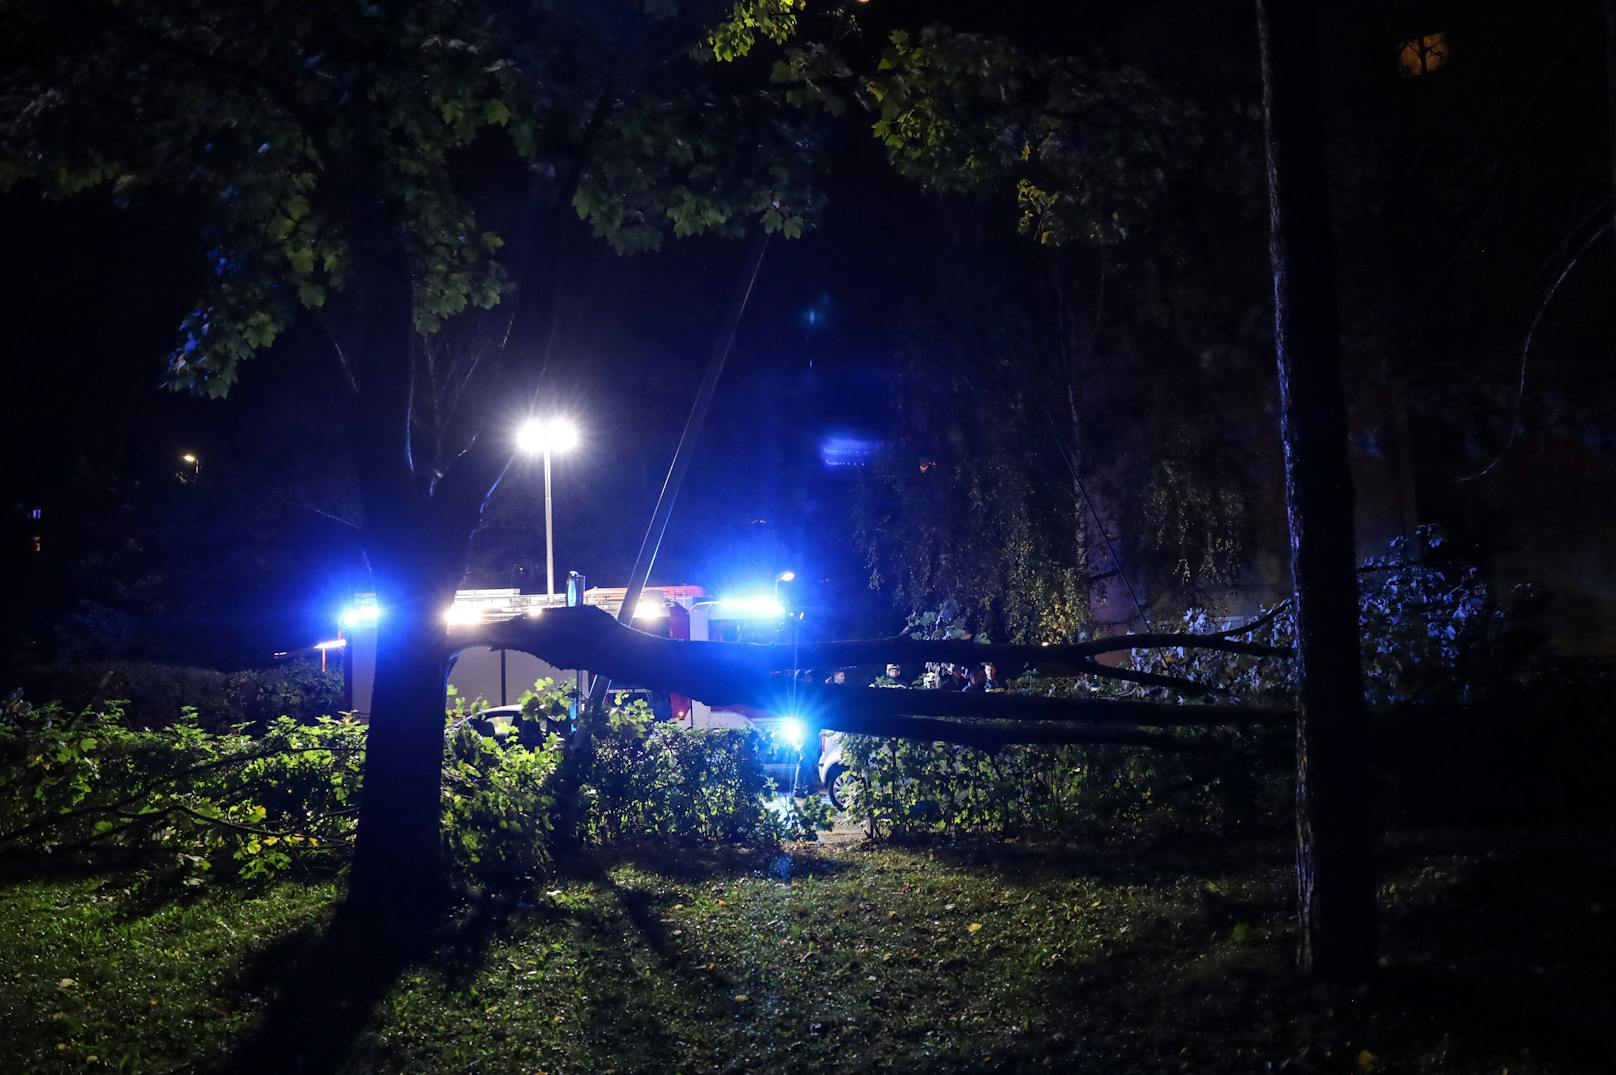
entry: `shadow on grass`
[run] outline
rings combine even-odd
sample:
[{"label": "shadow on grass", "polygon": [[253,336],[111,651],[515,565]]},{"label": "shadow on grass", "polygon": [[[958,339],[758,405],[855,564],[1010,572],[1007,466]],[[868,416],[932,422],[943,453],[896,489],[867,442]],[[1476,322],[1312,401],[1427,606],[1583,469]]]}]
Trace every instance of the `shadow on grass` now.
[{"label": "shadow on grass", "polygon": [[342,1069],[371,1022],[378,1007],[409,970],[428,967],[452,983],[468,981],[483,966],[490,942],[506,928],[516,906],[509,901],[489,899],[460,907],[380,916],[342,904],[327,924],[287,935],[261,953],[237,986],[242,993],[271,992],[272,998],[264,1016],[227,1055],[197,1069],[215,1073],[304,1073],[322,1075]]},{"label": "shadow on grass", "polygon": [[[1583,831],[1552,839],[1540,832],[1502,835],[1494,830],[1472,841],[1460,832],[1400,842],[1383,850],[1382,969],[1368,989],[1348,989],[1308,983],[1295,972],[1291,894],[1270,889],[1236,901],[1205,892],[1179,916],[1132,930],[1132,940],[1108,946],[1093,959],[1044,971],[1041,1002],[1029,1014],[1052,1025],[1081,1012],[1084,1027],[1059,1062],[1123,1070],[1263,1070],[1326,1072],[1357,1066],[1360,1049],[1385,1058],[1390,1071],[1616,1071],[1616,974],[1616,917],[1608,894],[1616,889],[1616,847]],[[996,1070],[1022,1070],[1050,1063],[1035,1039],[995,1054]],[[1231,924],[1249,926],[1251,940],[1235,941]]]},{"label": "shadow on grass", "polygon": [[7,850],[0,853],[0,890],[35,882],[83,880],[100,877],[123,878],[133,871],[151,864],[152,856],[132,852],[112,851],[98,853],[60,854]]},{"label": "shadow on grass", "polygon": [[1429,899],[1394,904],[1385,932],[1390,963],[1378,990],[1390,1010],[1416,1014],[1433,1029],[1460,1027],[1475,1046],[1494,1051],[1523,1051],[1571,1070],[1616,1070],[1616,973],[1616,910],[1610,895],[1616,888],[1616,842],[1584,833],[1534,833],[1496,835],[1465,849],[1450,879]]},{"label": "shadow on grass", "polygon": [[672,848],[664,844],[641,844],[582,855],[566,865],[581,877],[596,879],[606,866],[629,865],[681,882],[705,882],[727,880],[745,876],[780,876],[782,857],[789,863],[788,873],[793,876],[831,876],[853,868],[851,863],[820,854],[815,844],[791,845],[785,849],[740,847],[728,845]]},{"label": "shadow on grass", "polygon": [[1053,880],[1086,880],[1104,883],[1165,884],[1184,880],[1221,878],[1236,874],[1258,875],[1291,866],[1291,850],[1286,842],[1270,833],[1256,832],[1247,836],[1220,837],[1214,844],[1202,835],[1188,834],[1082,843],[1066,840],[972,836],[951,839],[938,836],[896,837],[864,845],[871,852],[886,848],[927,854],[942,864],[964,870],[989,870],[1001,875],[1003,883],[1017,887],[1036,887]]}]

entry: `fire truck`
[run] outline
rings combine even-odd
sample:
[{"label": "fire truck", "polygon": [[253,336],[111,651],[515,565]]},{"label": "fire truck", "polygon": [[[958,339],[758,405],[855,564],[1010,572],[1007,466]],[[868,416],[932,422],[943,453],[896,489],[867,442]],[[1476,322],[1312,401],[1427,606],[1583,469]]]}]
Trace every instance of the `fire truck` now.
[{"label": "fire truck", "polygon": [[[786,616],[783,606],[768,596],[710,599],[699,585],[671,585],[644,589],[632,621],[637,629],[670,638],[695,642],[722,640],[772,640]],[[491,706],[513,706],[540,678],[587,691],[586,675],[580,670],[558,668],[527,652],[474,646],[461,650],[450,667],[449,680],[458,696],[470,702],[481,699]],[[599,607],[616,617],[627,592],[623,587],[581,587],[575,575],[566,594],[524,594],[518,589],[471,589],[458,591],[451,606],[442,612],[452,640],[455,630],[484,622],[540,614],[547,608],[576,604]],[[340,617],[340,638],[320,646],[341,651],[347,707],[363,719],[369,717],[375,677],[377,625],[387,614],[371,594],[358,594]],[[769,734],[785,715],[710,706],[696,699],[650,693],[653,710],[687,728],[752,727]]]}]

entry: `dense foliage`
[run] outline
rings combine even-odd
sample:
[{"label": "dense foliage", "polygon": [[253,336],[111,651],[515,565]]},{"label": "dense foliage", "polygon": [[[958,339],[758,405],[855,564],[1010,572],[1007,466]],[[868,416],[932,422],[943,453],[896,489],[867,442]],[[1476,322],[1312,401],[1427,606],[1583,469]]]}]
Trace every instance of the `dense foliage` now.
[{"label": "dense foliage", "polygon": [[779,819],[764,804],[771,785],[760,761],[757,735],[746,729],[685,730],[665,722],[653,722],[650,709],[641,699],[612,707],[607,732],[598,740],[596,757],[584,787],[589,801],[586,837],[594,844],[644,840],[683,844],[706,842],[768,843],[782,835]]},{"label": "dense foliage", "polygon": [[0,846],[41,852],[103,848],[162,853],[197,882],[207,874],[252,879],[288,869],[330,865],[352,839],[364,730],[353,721],[326,717],[307,725],[282,717],[257,738],[238,728],[213,733],[203,728],[193,709],[165,727],[149,730],[131,725],[117,704],[74,712],[53,704],[35,707],[13,695],[0,710]]},{"label": "dense foliage", "polygon": [[[305,723],[281,716],[256,736],[242,726],[210,731],[192,707],[155,729],[138,726],[117,702],[76,711],[55,704],[35,706],[13,695],[0,720],[0,847],[31,852],[106,850],[160,857],[196,882],[207,876],[249,880],[288,870],[310,871],[342,865],[353,838],[367,729],[353,720],[324,717]],[[768,808],[773,786],[762,768],[756,734],[742,730],[687,731],[654,720],[644,702],[618,698],[608,710],[609,728],[586,780],[585,840],[590,843],[772,843],[788,837],[809,838],[828,819]],[[543,680],[523,698],[524,716],[517,727],[496,729],[481,719],[483,706],[456,699],[446,727],[442,793],[444,848],[458,878],[484,886],[508,886],[532,878],[547,866],[554,819],[554,776],[562,758],[562,738],[549,728],[565,708],[565,693]]]},{"label": "dense foliage", "polygon": [[[457,314],[498,305],[512,281],[498,254],[525,211],[522,201],[569,201],[579,217],[619,250],[652,250],[669,234],[738,233],[750,223],[796,236],[818,204],[799,167],[808,146],[774,93],[732,92],[696,78],[701,59],[739,59],[761,37],[780,42],[796,29],[794,0],[718,5],[700,3],[491,5],[472,2],[327,6],[316,12],[290,5],[215,1],[196,5],[129,3],[74,21],[53,5],[11,4],[17,61],[0,80],[0,191],[26,182],[57,198],[102,188],[124,203],[152,190],[185,190],[208,206],[209,277],[169,359],[169,379],[178,386],[222,396],[238,376],[239,363],[273,344],[303,311],[324,309],[333,296],[374,286],[363,271],[391,258],[407,261],[415,329],[431,335]],[[761,152],[731,152],[740,131]],[[683,65],[683,79],[663,77]]]},{"label": "dense foliage", "polygon": [[1282,813],[1290,790],[1283,763],[1290,741],[1282,735],[1240,737],[1218,753],[1170,755],[1097,746],[1014,746],[992,753],[974,748],[849,736],[844,745],[844,759],[859,774],[849,812],[877,835],[961,834],[1100,836],[1223,830],[1271,826]]},{"label": "dense foliage", "polygon": [[[1566,817],[1609,809],[1597,791],[1616,754],[1616,725],[1605,702],[1613,673],[1609,666],[1550,657],[1531,626],[1537,596],[1526,586],[1501,595],[1433,529],[1424,526],[1360,568],[1360,622],[1367,702],[1374,717],[1383,813],[1408,819]],[[1071,835],[1211,830],[1278,825],[1288,816],[1293,745],[1288,730],[1180,731],[1191,751],[1179,755],[1087,746],[1013,747],[991,754],[978,749],[848,736],[843,757],[859,777],[851,813],[881,834],[1038,833]],[[1246,700],[1286,705],[1295,693],[1292,662],[1205,650],[1133,651],[1133,668],[1207,683]],[[1016,679],[1012,689],[1051,696],[1104,694],[1178,701],[1181,696],[1161,688],[1033,674]],[[1278,647],[1295,645],[1294,617],[1284,605],[1256,621],[1241,637]],[[1182,629],[1205,634],[1229,625],[1203,608],[1184,614]]]},{"label": "dense foliage", "polygon": [[74,710],[97,707],[116,699],[126,722],[135,727],[159,727],[173,722],[188,708],[194,710],[202,727],[215,731],[245,723],[260,731],[281,715],[307,722],[342,710],[344,698],[343,677],[339,666],[322,671],[317,661],[296,660],[271,667],[230,672],[136,661],[104,661],[67,663],[10,669],[4,686],[21,691],[25,697],[53,699]]},{"label": "dense foliage", "polygon": [[860,64],[854,48],[793,47],[774,73],[801,106],[866,117],[895,171],[938,195],[939,221],[926,241],[954,252],[927,265],[928,280],[909,300],[890,399],[895,433],[867,477],[854,518],[871,583],[901,609],[957,600],[973,628],[1020,641],[1068,641],[1099,624],[1117,626],[1158,610],[1203,602],[1230,585],[1251,557],[1251,511],[1273,480],[1253,435],[1272,426],[1261,410],[1268,367],[1260,330],[1265,260],[1250,213],[1260,178],[1241,78],[1224,78],[1238,105],[1213,108],[1197,98],[1199,76],[1147,74],[1123,55],[1089,47],[1063,55],[1051,43],[930,28],[895,32]]}]

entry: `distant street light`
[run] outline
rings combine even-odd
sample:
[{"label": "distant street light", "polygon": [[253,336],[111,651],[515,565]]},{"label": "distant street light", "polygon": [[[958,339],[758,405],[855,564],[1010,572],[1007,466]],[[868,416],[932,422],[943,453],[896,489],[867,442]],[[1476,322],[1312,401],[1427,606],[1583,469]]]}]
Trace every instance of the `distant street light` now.
[{"label": "distant street light", "polygon": [[563,453],[577,446],[579,435],[576,425],[565,417],[555,417],[548,420],[529,419],[517,431],[517,448],[528,455],[542,453],[544,469],[547,584],[547,597],[555,596],[553,550],[553,529],[551,463],[552,453]]},{"label": "distant street light", "polygon": [[780,604],[779,591],[780,582],[792,582],[796,578],[794,571],[786,570],[776,575],[774,581],[774,599],[776,604]]}]

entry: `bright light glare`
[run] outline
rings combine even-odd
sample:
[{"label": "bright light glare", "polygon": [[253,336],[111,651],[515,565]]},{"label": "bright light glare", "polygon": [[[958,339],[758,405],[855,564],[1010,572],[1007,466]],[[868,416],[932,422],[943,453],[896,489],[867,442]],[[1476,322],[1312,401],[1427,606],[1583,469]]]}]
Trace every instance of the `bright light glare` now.
[{"label": "bright light glare", "polygon": [[381,617],[382,611],[375,603],[351,605],[340,614],[339,621],[342,627],[349,628],[374,626]]},{"label": "bright light glare", "polygon": [[483,618],[482,610],[478,606],[456,604],[450,606],[445,613],[444,619],[446,624],[450,626],[463,626],[481,623]]},{"label": "bright light glare", "polygon": [[537,454],[547,450],[553,453],[562,453],[574,448],[579,440],[579,430],[571,420],[564,417],[556,417],[549,420],[529,419],[519,429],[517,435],[517,447],[524,453]]},{"label": "bright light glare", "polygon": [[198,461],[198,457],[191,453],[186,453],[181,456],[182,463],[183,462],[190,465],[195,465]]},{"label": "bright light glare", "polygon": [[793,582],[796,576],[794,571],[788,570],[782,572],[776,576],[776,581],[785,582]]},{"label": "bright light glare", "polygon": [[653,599],[641,599],[635,607],[634,618],[642,620],[666,618],[669,614],[663,602]]},{"label": "bright light glare", "polygon": [[795,750],[801,750],[806,739],[807,727],[803,721],[795,717],[786,717],[780,724],[778,735]]},{"label": "bright light glare", "polygon": [[345,648],[347,641],[346,639],[334,639],[336,640],[323,641],[315,644],[313,648],[322,651]]},{"label": "bright light glare", "polygon": [[732,616],[757,619],[780,618],[785,612],[783,605],[772,597],[764,595],[721,599],[718,603],[719,611]]}]

